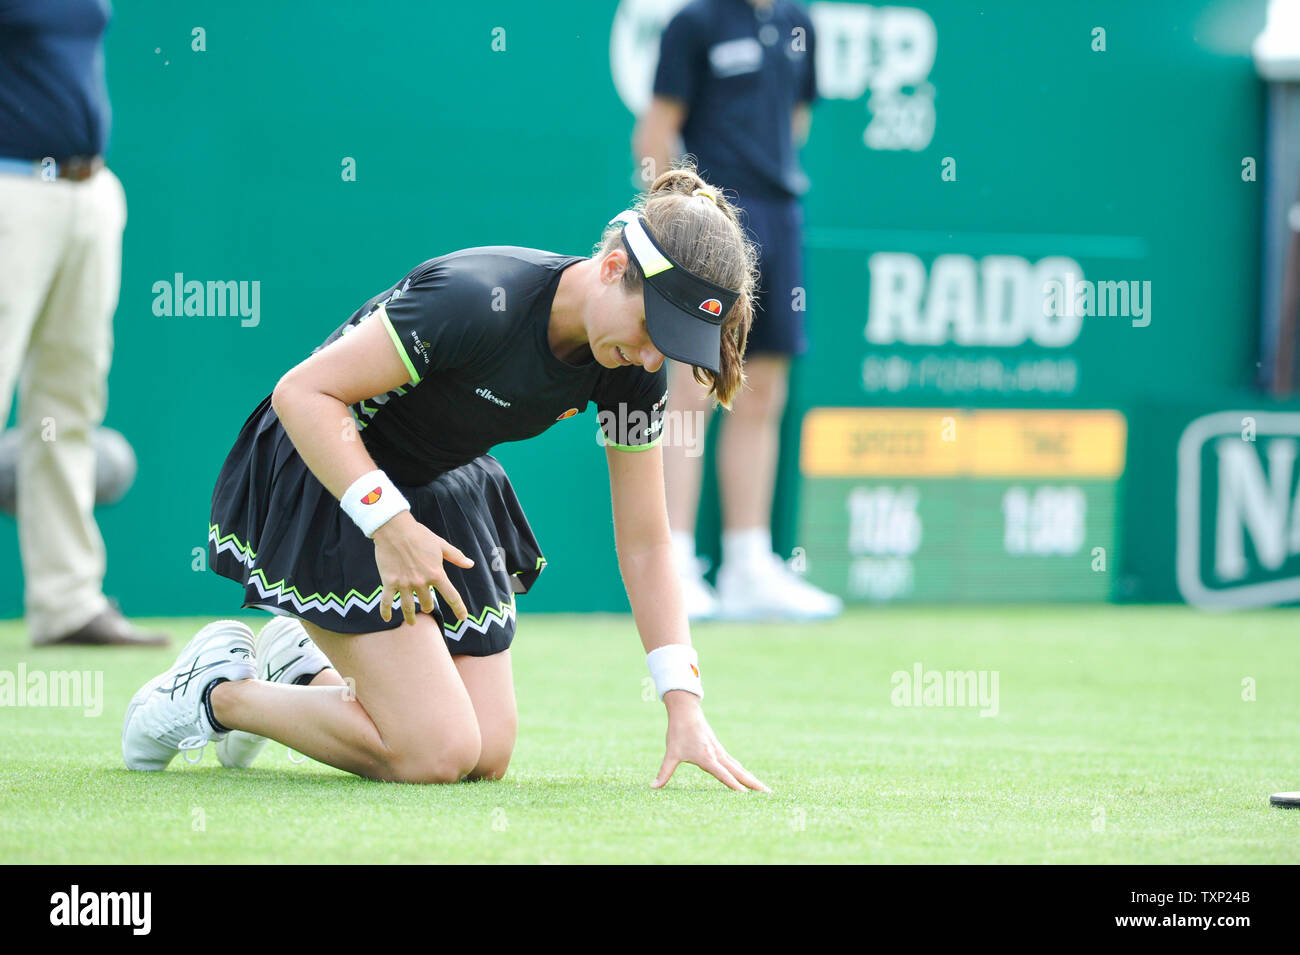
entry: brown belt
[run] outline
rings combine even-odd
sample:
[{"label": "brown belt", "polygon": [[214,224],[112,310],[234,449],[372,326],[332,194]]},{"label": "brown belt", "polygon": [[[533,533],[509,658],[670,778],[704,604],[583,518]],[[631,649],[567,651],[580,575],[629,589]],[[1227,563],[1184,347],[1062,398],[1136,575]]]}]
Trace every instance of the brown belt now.
[{"label": "brown belt", "polygon": [[75,156],[56,161],[49,157],[37,160],[0,157],[0,172],[28,175],[47,181],[51,181],[57,178],[76,182],[83,182],[93,177],[105,165],[102,156],[94,156]]},{"label": "brown belt", "polygon": [[57,178],[74,181],[84,181],[95,175],[103,166],[104,162],[101,156],[76,156],[57,161]]}]

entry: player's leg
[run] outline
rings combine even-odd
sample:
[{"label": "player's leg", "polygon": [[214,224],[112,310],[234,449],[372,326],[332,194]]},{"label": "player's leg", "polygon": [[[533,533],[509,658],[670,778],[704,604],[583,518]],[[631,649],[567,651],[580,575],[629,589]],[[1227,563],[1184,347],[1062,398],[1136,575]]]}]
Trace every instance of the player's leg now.
[{"label": "player's leg", "polygon": [[[345,682],[307,633],[301,620],[295,617],[277,615],[260,628],[255,640],[254,660],[258,679],[290,685],[343,686]],[[229,768],[246,768],[252,765],[265,746],[266,737],[234,729],[215,745],[220,764]]]},{"label": "player's leg", "polygon": [[712,404],[706,388],[694,379],[690,365],[674,361],[669,366],[669,413],[681,416],[683,424],[674,430],[680,435],[693,435],[697,440],[689,445],[685,440],[664,443],[663,450],[666,495],[677,568],[689,617],[695,620],[708,618],[716,612],[716,597],[703,578],[703,568],[695,553],[695,529],[703,476],[704,442],[707,425],[712,413]]},{"label": "player's leg", "polygon": [[342,685],[291,686],[253,679],[219,684],[210,694],[215,717],[224,726],[268,737],[321,762],[370,778],[412,782],[453,782],[470,773],[479,762],[481,742],[473,704],[443,640],[440,625],[433,616],[419,614],[414,625],[363,635],[339,634],[305,623],[308,633],[346,682]]},{"label": "player's leg", "polygon": [[[498,779],[504,776],[513,752],[517,729],[517,714],[510,654],[507,650],[487,656],[454,655],[453,660],[470,696],[480,731],[481,751],[479,762],[469,774],[468,779]],[[309,638],[301,620],[291,617],[277,617],[263,627],[256,640],[256,662],[259,680],[316,687],[346,686],[346,682]],[[246,767],[252,764],[266,741],[265,737],[235,730],[218,743],[217,750],[223,764],[230,767]]]},{"label": "player's leg", "polygon": [[518,719],[510,653],[506,650],[487,656],[456,655],[452,658],[472,702],[481,737],[481,751],[478,762],[467,778],[472,780],[501,778],[506,773],[516,741]]}]

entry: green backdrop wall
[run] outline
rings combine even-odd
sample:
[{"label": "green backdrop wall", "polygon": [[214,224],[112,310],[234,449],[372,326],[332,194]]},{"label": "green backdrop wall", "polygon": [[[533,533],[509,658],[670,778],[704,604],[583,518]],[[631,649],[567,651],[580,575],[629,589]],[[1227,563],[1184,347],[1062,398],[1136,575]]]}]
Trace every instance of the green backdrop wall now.
[{"label": "green backdrop wall", "polygon": [[[111,555],[107,586],[130,614],[223,613],[239,605],[236,585],[193,568],[195,548],[204,548],[211,482],[245,415],[288,369],[360,303],[424,259],[455,248],[504,242],[583,254],[632,195],[631,100],[653,66],[655,30],[677,4],[640,0],[608,2],[277,6],[240,0],[200,8],[138,0],[117,5],[106,48],[115,124],[108,160],[127,188],[129,211],[108,424],[126,433],[140,457],[140,478],[124,502],[98,512]],[[1017,0],[979,8],[959,0],[936,0],[910,8],[815,2],[819,78],[828,97],[818,105],[804,162],[814,186],[806,199],[808,313],[815,351],[797,372],[775,522],[779,548],[797,547],[797,436],[802,409],[825,405],[1119,408],[1132,419],[1148,401],[1246,392],[1254,372],[1260,184],[1242,179],[1243,159],[1262,155],[1262,92],[1247,53],[1264,20],[1264,1],[1102,0],[1080,10]],[[590,412],[523,446],[499,448],[551,562],[525,609],[625,609],[613,553],[606,475]],[[1025,271],[1065,256],[1083,278],[1151,282],[1150,324],[1091,317],[1059,342],[1015,341],[1006,328],[1033,307]],[[260,318],[155,316],[153,286],[180,273],[187,279],[260,282]],[[0,616],[20,613],[21,585],[13,521],[0,518]],[[1128,571],[1127,596],[1175,596],[1163,549]],[[702,548],[716,551],[716,520],[701,522]],[[963,371],[965,361],[985,362],[986,377]]]}]

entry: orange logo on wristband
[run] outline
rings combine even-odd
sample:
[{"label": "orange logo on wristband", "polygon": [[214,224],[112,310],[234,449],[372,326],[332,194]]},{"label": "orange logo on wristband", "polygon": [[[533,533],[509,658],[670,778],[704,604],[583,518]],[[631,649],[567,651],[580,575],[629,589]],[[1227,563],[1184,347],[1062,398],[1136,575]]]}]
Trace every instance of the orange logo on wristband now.
[{"label": "orange logo on wristband", "polygon": [[360,499],[362,503],[368,505],[374,504],[378,502],[382,495],[382,488],[377,487]]},{"label": "orange logo on wristband", "polygon": [[695,677],[699,678],[700,674],[698,668],[694,663],[689,664],[689,665]]}]

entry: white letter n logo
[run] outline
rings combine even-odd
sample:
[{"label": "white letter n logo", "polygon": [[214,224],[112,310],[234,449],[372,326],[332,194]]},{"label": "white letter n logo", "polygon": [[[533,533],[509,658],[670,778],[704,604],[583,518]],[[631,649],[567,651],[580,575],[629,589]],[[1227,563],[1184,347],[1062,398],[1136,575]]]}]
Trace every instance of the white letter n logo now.
[{"label": "white letter n logo", "polygon": [[1269,474],[1265,475],[1254,445],[1233,437],[1221,437],[1215,443],[1218,460],[1218,499],[1216,528],[1215,569],[1217,576],[1224,581],[1236,580],[1246,576],[1248,570],[1244,550],[1244,536],[1249,533],[1262,567],[1275,572],[1287,558],[1286,534],[1291,479],[1296,452],[1295,439],[1275,437],[1268,442],[1267,453]]}]

